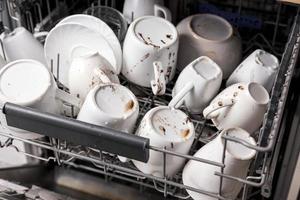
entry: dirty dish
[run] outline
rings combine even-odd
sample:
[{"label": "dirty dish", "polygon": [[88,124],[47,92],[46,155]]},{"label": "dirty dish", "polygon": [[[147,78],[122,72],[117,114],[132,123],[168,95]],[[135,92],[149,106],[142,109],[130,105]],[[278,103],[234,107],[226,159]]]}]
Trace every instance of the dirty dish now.
[{"label": "dirty dish", "polygon": [[[180,110],[171,108],[167,106],[160,106],[152,109],[146,113],[139,126],[135,134],[150,139],[150,145],[161,149],[165,148],[166,150],[181,153],[186,155],[189,151],[195,136],[195,132],[193,124],[187,115]],[[133,160],[134,165],[141,171],[147,174],[151,174],[158,177],[163,177],[164,173],[164,158],[163,153],[156,151],[150,150],[149,159],[147,163],[142,162]],[[165,163],[167,167],[165,172],[167,177],[171,177],[175,175],[183,166],[185,159],[177,156],[167,155],[166,156],[166,163]]]},{"label": "dirty dish", "polygon": [[77,15],[72,15],[65,18],[58,23],[58,25],[60,24],[73,23],[78,23],[87,27],[101,34],[106,40],[109,44],[113,50],[116,57],[116,61],[115,70],[117,74],[119,74],[121,70],[122,62],[122,52],[120,43],[113,31],[105,22],[98,18],[90,15],[82,14],[75,14]]},{"label": "dirty dish", "polygon": [[101,84],[93,88],[88,94],[81,108],[77,117],[78,120],[97,125],[102,126],[108,127],[113,129],[127,133],[132,133],[138,116],[139,110],[139,105],[137,100],[134,94],[127,88],[119,84],[111,83],[104,83],[106,84]]},{"label": "dirty dish", "polygon": [[76,23],[69,23],[65,24],[61,24],[53,28],[49,33],[46,39],[45,44],[44,50],[49,69],[52,68],[54,76],[63,84],[68,88],[68,75],[70,66],[72,59],[81,55],[87,54],[89,52],[99,52],[99,54],[108,60],[113,67],[117,66],[116,65],[116,57],[113,50],[109,44],[103,36],[99,33],[86,27],[86,26]]}]

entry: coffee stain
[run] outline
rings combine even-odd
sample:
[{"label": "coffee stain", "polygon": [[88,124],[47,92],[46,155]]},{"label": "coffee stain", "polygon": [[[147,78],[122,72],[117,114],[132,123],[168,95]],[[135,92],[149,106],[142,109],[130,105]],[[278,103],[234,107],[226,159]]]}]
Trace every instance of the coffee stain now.
[{"label": "coffee stain", "polygon": [[191,118],[189,117],[187,117],[185,121],[186,124],[190,122],[191,122]]},{"label": "coffee stain", "polygon": [[189,135],[190,131],[190,129],[185,129],[187,130],[183,130],[181,133],[181,135],[184,139],[185,138]]},{"label": "coffee stain", "polygon": [[138,33],[138,34],[146,45],[149,45],[154,47],[155,48],[160,48],[160,46],[153,44],[149,37],[148,36],[149,41],[147,41],[144,37],[142,33]]},{"label": "coffee stain", "polygon": [[221,101],[219,101],[218,104],[218,106],[223,106],[223,102]]},{"label": "coffee stain", "polygon": [[125,112],[131,111],[133,109],[134,105],[134,101],[132,100],[131,100],[127,102],[125,106]]},{"label": "coffee stain", "polygon": [[163,133],[165,135],[166,130],[163,126],[159,126],[159,128]]},{"label": "coffee stain", "polygon": [[172,39],[172,35],[170,34],[166,34],[166,38],[170,39],[171,41]]},{"label": "coffee stain", "polygon": [[238,92],[234,92],[233,95],[233,97],[236,97],[238,94]]},{"label": "coffee stain", "polygon": [[238,85],[238,89],[243,90],[244,90],[244,87],[240,85],[239,87]]},{"label": "coffee stain", "polygon": [[165,44],[167,43],[163,40],[160,41],[164,44]]}]

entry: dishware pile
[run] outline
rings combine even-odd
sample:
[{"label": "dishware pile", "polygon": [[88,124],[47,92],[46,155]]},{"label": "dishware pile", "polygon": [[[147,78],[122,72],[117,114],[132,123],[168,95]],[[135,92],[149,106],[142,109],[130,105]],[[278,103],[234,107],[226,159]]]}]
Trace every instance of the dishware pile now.
[{"label": "dishware pile", "polygon": [[[278,58],[260,49],[253,52],[242,61],[242,50],[241,39],[236,29],[228,22],[219,16],[208,14],[199,14],[187,17],[176,26],[172,24],[170,11],[162,5],[162,1],[140,1],[126,0],[123,11],[126,21],[131,24],[125,28],[124,38],[119,32],[122,28],[119,22],[110,25],[111,18],[102,19],[103,13],[99,8],[90,8],[83,14],[71,15],[62,20],[47,34],[44,46],[38,42],[32,34],[22,27],[18,28],[4,38],[3,42],[8,62],[0,71],[0,103],[10,102],[39,109],[40,111],[63,115],[63,104],[67,103],[76,107],[74,112],[78,120],[114,129],[127,134],[134,134],[150,139],[151,146],[182,154],[189,154],[196,135],[195,127],[190,119],[190,115],[200,115],[212,122],[218,131],[216,137],[196,151],[194,157],[218,162],[222,162],[222,154],[225,144],[225,173],[242,179],[246,177],[251,160],[256,154],[255,150],[234,142],[226,141],[223,136],[234,137],[254,145],[256,144],[254,137],[261,125],[269,102],[269,97],[279,66]],[[183,169],[182,177],[184,185],[218,194],[220,178],[213,173],[220,172],[221,168],[192,160],[186,163],[186,159],[173,155],[167,155],[165,172],[163,166],[163,153],[150,150],[149,161],[146,163],[119,157],[122,162],[132,162],[136,168],[144,173],[159,177],[167,176],[171,178]],[[151,90],[154,95],[164,96],[173,81],[172,98],[168,105],[155,107],[148,111],[138,124],[139,104],[137,96],[124,84],[124,78],[129,84]],[[224,197],[235,199],[243,185],[235,181],[226,179],[221,190]],[[187,190],[190,196],[196,200],[213,198]],[[9,127],[16,132],[26,135],[31,133]],[[120,25],[117,32],[113,28],[116,24]],[[225,88],[221,87],[222,81],[227,84]],[[57,83],[62,87],[58,88]]]}]

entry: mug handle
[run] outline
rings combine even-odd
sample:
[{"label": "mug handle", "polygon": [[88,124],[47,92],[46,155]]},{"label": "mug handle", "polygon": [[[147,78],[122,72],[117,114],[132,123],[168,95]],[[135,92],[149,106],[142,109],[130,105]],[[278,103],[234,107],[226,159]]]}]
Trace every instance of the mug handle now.
[{"label": "mug handle", "polygon": [[[188,82],[179,92],[179,93],[176,94],[169,103],[168,106],[172,108],[176,108],[176,109],[180,107],[182,105],[183,101],[181,101],[186,95],[188,93],[194,88],[194,84],[192,82]],[[180,100],[181,102],[179,105]]]},{"label": "mug handle", "polygon": [[44,32],[37,32],[33,34],[34,38],[36,38],[36,39],[41,37],[45,37],[50,33],[46,31],[42,31]]},{"label": "mug handle", "polygon": [[154,95],[164,95],[166,90],[166,81],[163,66],[162,68],[162,63],[158,61],[155,61],[154,63],[153,61],[154,78],[154,80],[151,80],[150,84],[151,84],[152,91]]},{"label": "mug handle", "polygon": [[162,13],[163,14],[163,18],[169,21],[173,20],[172,19],[172,16],[170,10],[167,8],[163,6],[156,4],[154,4],[154,15],[157,16],[161,16],[160,14]]},{"label": "mug handle", "polygon": [[222,99],[216,102],[212,103],[203,110],[203,115],[206,119],[210,119],[215,118],[219,116],[220,112],[219,112],[221,108],[228,107],[232,106],[235,103],[233,99],[228,97],[223,99]]},{"label": "mug handle", "polygon": [[75,106],[76,107],[81,108],[82,102],[79,98],[75,97],[64,91],[57,88],[55,93],[55,97],[58,99],[68,103]]},{"label": "mug handle", "polygon": [[99,68],[95,68],[93,71],[94,74],[104,83],[112,83],[112,82],[106,74]]}]

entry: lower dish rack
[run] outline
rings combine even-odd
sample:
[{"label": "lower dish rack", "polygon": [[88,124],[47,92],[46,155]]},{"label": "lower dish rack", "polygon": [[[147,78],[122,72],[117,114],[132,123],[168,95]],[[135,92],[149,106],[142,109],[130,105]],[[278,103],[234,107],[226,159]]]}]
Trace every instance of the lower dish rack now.
[{"label": "lower dish rack", "polygon": [[[191,196],[187,194],[186,189],[206,195],[214,198],[223,200],[226,199],[222,194],[221,190],[223,180],[226,179],[237,181],[243,184],[243,189],[240,195],[241,199],[247,199],[251,194],[260,190],[252,190],[249,193],[249,188],[264,188],[262,193],[265,197],[270,195],[270,182],[265,180],[270,179],[271,174],[269,174],[270,154],[273,150],[278,136],[280,123],[282,118],[290,84],[293,74],[298,55],[300,39],[300,25],[298,15],[296,18],[281,60],[280,69],[273,88],[270,102],[264,120],[262,127],[256,137],[257,141],[257,145],[252,145],[233,137],[223,136],[226,141],[231,141],[236,142],[257,151],[257,155],[253,161],[246,179],[242,179],[223,173],[225,156],[221,162],[216,162],[191,156],[200,146],[212,140],[218,133],[212,124],[200,116],[191,116],[191,119],[194,124],[196,132],[196,137],[189,155],[182,154],[154,147],[149,144],[149,140],[133,135],[129,135],[108,129],[90,125],[68,118],[42,113],[38,111],[8,103],[2,106],[2,111],[5,115],[8,125],[49,136],[38,139],[26,139],[12,134],[6,129],[3,126],[0,135],[9,138],[0,145],[1,148],[15,148],[16,151],[21,152],[19,149],[13,145],[13,140],[18,140],[46,151],[41,154],[31,154],[27,152],[22,152],[26,156],[46,162],[54,162],[60,166],[65,166],[104,175],[106,180],[121,180],[139,185],[142,188],[151,188],[163,194],[164,197],[171,196],[180,199],[187,199]],[[195,188],[189,187],[182,183],[182,174],[178,173],[172,178],[168,178],[165,173],[166,169],[166,155],[171,155],[220,167],[221,172],[215,172],[215,176],[220,177],[220,186],[219,193],[213,193]],[[162,178],[140,172],[131,162],[122,163],[115,154],[123,155],[127,157],[145,162],[149,156],[149,151],[155,151],[163,153],[164,163],[163,167],[164,175]],[[144,95],[138,97],[140,108],[140,119],[144,116],[147,111],[156,106],[169,104],[166,98],[171,97],[171,89],[167,90],[166,97],[153,96],[147,89],[136,87],[124,82],[129,87],[138,91]]]}]

